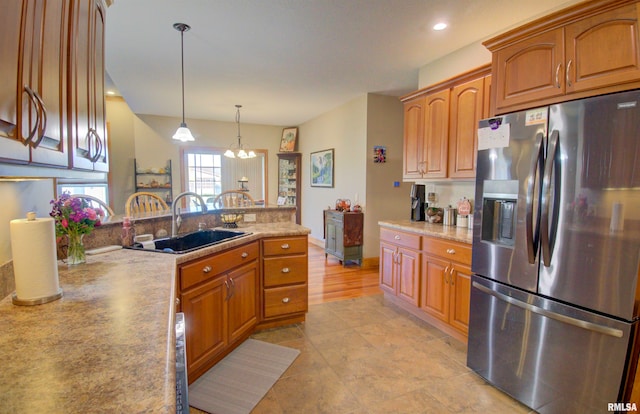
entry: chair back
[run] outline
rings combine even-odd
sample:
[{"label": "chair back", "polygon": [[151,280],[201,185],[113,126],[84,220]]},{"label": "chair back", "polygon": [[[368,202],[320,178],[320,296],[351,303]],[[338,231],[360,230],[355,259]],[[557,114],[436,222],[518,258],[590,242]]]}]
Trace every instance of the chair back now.
[{"label": "chair back", "polygon": [[105,202],[93,196],[87,195],[75,194],[70,196],[73,198],[77,198],[82,200],[90,207],[94,209],[101,209],[104,213],[104,217],[114,216],[114,211]]},{"label": "chair back", "polygon": [[125,204],[125,216],[132,216],[133,214],[159,212],[162,211],[169,211],[170,209],[167,203],[157,194],[149,192],[137,192],[130,195]]},{"label": "chair back", "polygon": [[241,207],[252,206],[256,203],[253,198],[249,193],[245,191],[235,190],[228,190],[230,191],[225,191],[214,198],[213,204],[214,208],[224,208]]}]

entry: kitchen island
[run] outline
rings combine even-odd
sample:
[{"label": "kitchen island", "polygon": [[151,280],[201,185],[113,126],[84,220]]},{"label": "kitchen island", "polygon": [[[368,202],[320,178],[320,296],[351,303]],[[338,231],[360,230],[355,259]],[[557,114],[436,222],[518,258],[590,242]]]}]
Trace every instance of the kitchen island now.
[{"label": "kitchen island", "polygon": [[0,301],[0,358],[2,365],[0,372],[0,394],[2,398],[2,411],[27,413],[78,412],[147,412],[154,413],[175,412],[175,327],[176,265],[253,240],[274,236],[307,235],[309,230],[292,222],[244,226],[240,229],[251,234],[243,238],[208,247],[187,254],[177,255],[124,249],[88,256],[85,264],[69,267],[60,261],[58,269],[63,296],[60,300],[37,306],[16,306],[9,296]]}]

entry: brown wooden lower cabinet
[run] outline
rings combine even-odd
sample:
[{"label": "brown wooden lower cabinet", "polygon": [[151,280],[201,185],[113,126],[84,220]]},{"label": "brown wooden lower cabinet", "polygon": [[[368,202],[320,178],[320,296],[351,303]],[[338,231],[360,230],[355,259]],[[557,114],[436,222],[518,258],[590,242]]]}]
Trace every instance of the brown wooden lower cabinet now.
[{"label": "brown wooden lower cabinet", "polygon": [[180,265],[178,269],[180,292],[180,305],[186,321],[187,366],[190,383],[194,381],[238,344],[252,333],[258,322],[259,312],[259,243],[256,241]]},{"label": "brown wooden lower cabinet", "polygon": [[469,318],[471,245],[382,227],[380,234],[380,285],[386,298],[404,309],[464,342],[467,338]]},{"label": "brown wooden lower cabinet", "polygon": [[308,306],[308,238],[304,236],[271,237],[255,241],[182,264],[178,266],[179,310],[184,313],[187,326],[187,364],[189,383],[193,382],[252,334],[255,330],[304,321]]},{"label": "brown wooden lower cabinet", "polygon": [[263,273],[262,277],[263,295],[263,302],[262,317],[258,329],[265,328],[303,321],[308,308],[308,240],[307,236],[268,237],[262,240],[263,259],[262,264]]}]

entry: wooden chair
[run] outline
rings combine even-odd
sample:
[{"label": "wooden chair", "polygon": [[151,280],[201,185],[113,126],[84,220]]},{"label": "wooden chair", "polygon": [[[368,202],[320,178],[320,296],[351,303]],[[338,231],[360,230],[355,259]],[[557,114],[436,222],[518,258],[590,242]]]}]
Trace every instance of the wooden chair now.
[{"label": "wooden chair", "polygon": [[213,204],[214,208],[223,208],[242,207],[251,206],[255,204],[255,202],[251,195],[248,192],[236,190],[228,190],[230,191],[225,191],[214,198]]},{"label": "wooden chair", "polygon": [[105,217],[114,216],[114,211],[106,203],[99,199],[95,197],[88,195],[75,194],[70,196],[73,198],[77,198],[82,200],[86,202],[88,206],[95,209],[100,208],[105,213]]},{"label": "wooden chair", "polygon": [[127,200],[125,204],[125,216],[132,216],[132,214],[166,211],[170,211],[170,208],[166,202],[158,195],[150,192],[135,192]]}]

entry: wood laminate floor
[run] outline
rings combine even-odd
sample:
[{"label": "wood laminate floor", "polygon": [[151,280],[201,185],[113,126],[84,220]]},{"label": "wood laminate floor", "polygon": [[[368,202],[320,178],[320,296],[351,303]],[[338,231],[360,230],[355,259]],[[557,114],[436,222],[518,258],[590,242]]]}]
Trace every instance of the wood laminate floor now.
[{"label": "wood laminate floor", "polygon": [[[342,266],[337,259],[330,256],[325,260],[323,249],[309,244],[309,312],[304,323],[257,332],[253,338],[298,349],[302,352],[252,412],[252,414],[312,414],[316,413],[365,414],[479,413],[506,414],[531,413],[529,409],[485,382],[466,367],[466,346],[435,328],[385,301],[378,286],[378,269],[352,265]],[[202,413],[192,408],[192,413]]]}]

